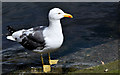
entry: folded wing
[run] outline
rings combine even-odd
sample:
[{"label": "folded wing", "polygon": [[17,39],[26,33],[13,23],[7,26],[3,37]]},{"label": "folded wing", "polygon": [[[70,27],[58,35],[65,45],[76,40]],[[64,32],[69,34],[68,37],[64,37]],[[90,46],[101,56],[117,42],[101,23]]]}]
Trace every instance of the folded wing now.
[{"label": "folded wing", "polygon": [[32,50],[36,49],[40,50],[44,49],[45,45],[45,39],[44,41],[43,30],[46,28],[42,26],[41,28],[41,26],[39,27],[32,28],[28,30],[22,30],[15,33],[13,33],[13,36],[16,41],[18,41],[21,45],[27,49]]}]

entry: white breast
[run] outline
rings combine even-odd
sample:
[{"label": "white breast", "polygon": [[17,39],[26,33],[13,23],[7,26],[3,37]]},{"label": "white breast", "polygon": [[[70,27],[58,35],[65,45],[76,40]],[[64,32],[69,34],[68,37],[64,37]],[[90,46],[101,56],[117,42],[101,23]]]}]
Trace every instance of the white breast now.
[{"label": "white breast", "polygon": [[47,29],[45,30],[44,30],[43,34],[44,34],[46,45],[46,49],[56,49],[60,47],[62,45],[63,41],[63,36],[62,32],[61,32],[58,30],[54,31],[56,30],[51,30]]}]

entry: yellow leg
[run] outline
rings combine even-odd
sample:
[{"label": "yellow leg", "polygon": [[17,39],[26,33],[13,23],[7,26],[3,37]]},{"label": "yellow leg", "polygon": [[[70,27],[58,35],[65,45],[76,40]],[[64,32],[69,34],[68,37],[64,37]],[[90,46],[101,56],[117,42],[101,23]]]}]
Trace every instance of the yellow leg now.
[{"label": "yellow leg", "polygon": [[41,57],[42,65],[44,65],[44,63],[43,58],[41,53]]},{"label": "yellow leg", "polygon": [[41,53],[41,59],[43,67],[43,72],[47,72],[46,73],[51,71],[51,66],[49,65],[44,65],[44,63],[43,58]]},{"label": "yellow leg", "polygon": [[57,64],[58,60],[51,60],[50,57],[50,53],[48,53],[49,60],[49,64],[52,65],[53,64]]}]

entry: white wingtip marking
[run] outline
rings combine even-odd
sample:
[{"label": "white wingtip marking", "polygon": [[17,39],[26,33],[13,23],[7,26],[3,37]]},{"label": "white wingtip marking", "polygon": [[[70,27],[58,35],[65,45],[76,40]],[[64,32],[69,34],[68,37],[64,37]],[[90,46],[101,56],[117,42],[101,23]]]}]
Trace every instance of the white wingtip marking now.
[{"label": "white wingtip marking", "polygon": [[7,36],[7,39],[14,41],[17,41],[11,36]]}]

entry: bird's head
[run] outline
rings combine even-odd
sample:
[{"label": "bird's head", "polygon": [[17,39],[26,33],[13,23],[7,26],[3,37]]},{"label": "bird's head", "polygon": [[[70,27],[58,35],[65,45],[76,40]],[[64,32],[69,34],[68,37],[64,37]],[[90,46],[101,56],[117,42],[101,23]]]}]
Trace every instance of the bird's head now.
[{"label": "bird's head", "polygon": [[64,17],[73,18],[73,16],[69,14],[63,12],[61,9],[57,8],[54,8],[50,10],[49,15],[49,19],[58,20],[59,20]]}]

